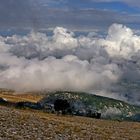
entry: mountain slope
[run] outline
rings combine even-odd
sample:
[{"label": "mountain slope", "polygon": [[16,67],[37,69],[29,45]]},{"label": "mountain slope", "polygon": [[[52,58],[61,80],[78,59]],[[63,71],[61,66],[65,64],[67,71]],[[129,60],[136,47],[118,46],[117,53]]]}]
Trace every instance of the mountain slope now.
[{"label": "mountain slope", "polygon": [[45,139],[52,140],[58,140],[62,139],[67,140],[119,140],[129,139],[138,140],[140,139],[140,134],[139,136],[140,128],[140,123],[134,122],[122,122],[114,121],[102,120],[92,119],[84,117],[70,116],[58,116],[54,114],[50,114],[41,112],[42,111],[26,110],[22,110],[0,106],[0,139],[3,140],[41,140],[47,140]]},{"label": "mountain slope", "polygon": [[140,107],[138,106],[131,105],[122,101],[117,100],[105,97],[95,95],[82,92],[78,92],[59,91],[55,92],[54,92],[47,94],[47,96],[43,98],[40,102],[42,105],[53,104],[56,99],[65,99],[69,101],[72,107],[73,105],[74,107],[74,111],[84,112],[83,113],[83,117],[85,112],[88,110],[94,111],[102,113],[102,118],[112,119],[131,120],[135,120],[139,121],[140,118],[138,117],[134,117],[135,115],[139,116],[138,115],[140,112]]}]

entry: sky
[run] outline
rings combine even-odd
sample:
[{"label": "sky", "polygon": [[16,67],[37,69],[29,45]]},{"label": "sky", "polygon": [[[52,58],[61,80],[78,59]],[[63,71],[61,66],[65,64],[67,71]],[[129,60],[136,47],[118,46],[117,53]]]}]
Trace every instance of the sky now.
[{"label": "sky", "polygon": [[140,96],[139,92],[140,88],[140,9],[140,1],[136,0],[74,0],[0,0],[0,88],[12,89],[18,92],[37,91],[54,91],[58,90],[83,91],[121,100],[135,104],[140,105]]},{"label": "sky", "polygon": [[57,26],[62,26],[69,29],[81,31],[98,30],[105,30],[113,23],[119,23],[124,24],[132,28],[137,29],[139,28],[140,24],[140,9],[139,11],[140,5],[140,1],[136,0],[23,0],[0,0],[1,4],[0,5],[0,28],[4,29],[10,28],[8,29],[15,28],[19,28],[17,29],[26,28],[32,28],[38,30],[43,29],[54,28]]}]

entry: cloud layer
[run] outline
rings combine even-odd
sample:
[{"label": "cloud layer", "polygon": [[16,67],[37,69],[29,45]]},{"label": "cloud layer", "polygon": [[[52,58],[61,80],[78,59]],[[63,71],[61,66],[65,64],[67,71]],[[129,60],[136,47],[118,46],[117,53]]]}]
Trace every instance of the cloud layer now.
[{"label": "cloud layer", "polygon": [[71,90],[88,91],[92,92],[99,91],[101,95],[112,97],[129,101],[139,104],[140,100],[140,96],[138,92],[139,88],[140,76],[140,61],[139,57],[140,49],[140,36],[135,35],[131,29],[124,26],[120,24],[113,24],[109,29],[106,38],[96,37],[94,33],[90,33],[86,36],[81,35],[77,36],[72,32],[64,28],[60,27],[56,27],[53,32],[53,36],[48,36],[44,33],[32,31],[28,34],[24,36],[15,35],[6,37],[0,36],[0,87],[14,89],[20,91],[47,90]]}]

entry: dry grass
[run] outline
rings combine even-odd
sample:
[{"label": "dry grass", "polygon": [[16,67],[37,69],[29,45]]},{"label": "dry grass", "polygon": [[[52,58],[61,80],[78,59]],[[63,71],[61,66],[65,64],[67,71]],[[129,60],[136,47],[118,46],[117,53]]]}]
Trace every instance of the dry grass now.
[{"label": "dry grass", "polygon": [[25,101],[36,102],[43,98],[43,95],[41,95],[30,93],[31,94],[25,93],[16,93],[18,92],[14,93],[2,92],[0,92],[0,97],[1,97],[13,102]]},{"label": "dry grass", "polygon": [[[0,106],[0,140],[29,140],[33,139],[42,140],[93,140],[140,140],[140,123],[128,122],[109,121],[105,120],[100,120],[89,118],[84,117],[68,116],[58,116],[54,114],[50,114],[44,113],[40,111],[30,110],[19,110],[17,109]],[[8,93],[2,93],[1,91],[0,96],[14,102],[21,101],[27,101],[36,102],[42,98],[43,97],[42,95],[32,94],[17,94],[19,95]]]},{"label": "dry grass", "polygon": [[114,140],[139,140],[140,138],[140,123],[128,122],[109,121],[105,120],[98,120],[89,118],[72,116],[58,116],[54,114],[50,114],[44,113],[40,111],[28,110],[20,110],[12,108],[2,107],[0,105],[0,139],[11,139],[9,138],[16,140],[24,139],[26,140],[35,139],[48,140],[46,139],[55,140],[60,140],[58,139],[67,140]]}]

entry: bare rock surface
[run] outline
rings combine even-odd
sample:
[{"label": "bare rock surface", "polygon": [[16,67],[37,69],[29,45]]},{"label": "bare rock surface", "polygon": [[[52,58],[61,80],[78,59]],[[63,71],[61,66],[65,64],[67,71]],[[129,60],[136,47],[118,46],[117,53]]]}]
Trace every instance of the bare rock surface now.
[{"label": "bare rock surface", "polygon": [[22,110],[11,108],[0,106],[0,140],[140,140],[140,123],[128,122],[109,121],[105,120],[99,120],[88,118],[81,117],[63,116],[58,116],[53,114],[49,114],[38,111],[28,110]]}]

